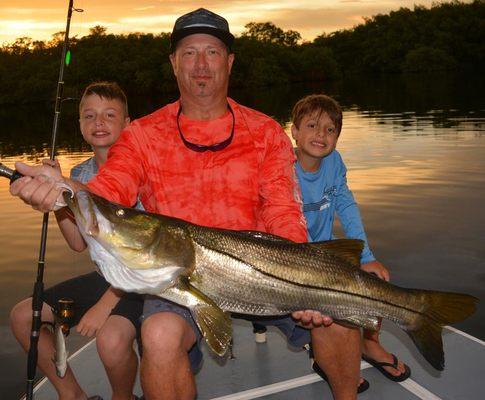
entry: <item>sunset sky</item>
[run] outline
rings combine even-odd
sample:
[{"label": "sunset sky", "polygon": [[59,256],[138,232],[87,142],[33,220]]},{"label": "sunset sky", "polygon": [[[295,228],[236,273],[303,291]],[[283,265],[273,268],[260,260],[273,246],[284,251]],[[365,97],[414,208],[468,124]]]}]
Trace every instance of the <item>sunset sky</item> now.
[{"label": "sunset sky", "polygon": [[[245,23],[270,21],[285,30],[290,29],[300,32],[304,39],[309,40],[324,32],[329,33],[342,28],[349,28],[363,21],[363,17],[368,17],[380,13],[384,13],[404,7],[414,8],[414,3],[430,7],[432,0],[270,0],[266,1],[254,0],[214,0],[200,1],[178,0],[75,0],[73,6],[84,9],[84,13],[74,13],[71,26],[71,35],[80,37],[86,35],[90,27],[101,25],[107,27],[109,33],[147,32],[156,33],[171,31],[175,19],[182,14],[200,7],[205,7],[224,16],[229,21],[232,32],[237,35],[243,31]],[[49,40],[54,33],[64,30],[68,0],[0,0],[0,45],[13,41],[19,37],[30,37],[36,40]]]}]

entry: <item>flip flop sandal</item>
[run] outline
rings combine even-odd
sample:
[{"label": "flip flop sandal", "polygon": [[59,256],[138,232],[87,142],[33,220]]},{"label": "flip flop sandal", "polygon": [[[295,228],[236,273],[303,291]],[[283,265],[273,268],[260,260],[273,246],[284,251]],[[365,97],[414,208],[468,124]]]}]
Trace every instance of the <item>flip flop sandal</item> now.
[{"label": "flip flop sandal", "polygon": [[[324,371],[322,370],[316,362],[313,362],[312,367],[313,370],[324,380],[328,383],[328,378]],[[358,385],[357,389],[357,393],[359,394],[369,389],[370,385],[368,381],[362,377],[363,381]]]},{"label": "flip flop sandal", "polygon": [[372,359],[362,355],[362,359],[370,364],[378,370],[387,378],[395,382],[401,382],[409,378],[411,374],[410,368],[405,364],[404,365],[405,371],[398,375],[396,377],[383,368],[386,367],[391,367],[398,370],[398,358],[393,354],[391,354],[393,358],[393,363],[381,362]]}]

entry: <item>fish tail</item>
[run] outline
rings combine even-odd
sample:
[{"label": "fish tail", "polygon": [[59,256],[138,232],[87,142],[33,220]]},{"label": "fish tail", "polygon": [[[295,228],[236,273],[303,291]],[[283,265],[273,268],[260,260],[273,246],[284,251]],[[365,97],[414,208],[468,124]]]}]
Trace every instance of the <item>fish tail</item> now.
[{"label": "fish tail", "polygon": [[442,326],[452,324],[463,320],[472,314],[475,310],[477,305],[478,299],[472,296],[464,294],[420,290],[418,295],[424,297],[425,309],[421,312],[413,328],[407,330],[407,332],[423,356],[432,366],[438,370],[444,370],[444,356],[442,338]]}]

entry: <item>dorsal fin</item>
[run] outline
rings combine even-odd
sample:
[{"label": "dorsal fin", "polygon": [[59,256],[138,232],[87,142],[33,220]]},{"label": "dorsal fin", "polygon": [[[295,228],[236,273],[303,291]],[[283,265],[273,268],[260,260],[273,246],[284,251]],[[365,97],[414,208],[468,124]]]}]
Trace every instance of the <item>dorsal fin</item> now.
[{"label": "dorsal fin", "polygon": [[[302,243],[299,245],[307,245],[318,249],[323,252],[331,254],[347,262],[352,266],[359,269],[361,265],[360,260],[361,254],[364,247],[364,241],[359,239],[334,239],[336,240],[314,242]],[[242,231],[235,231],[236,234],[246,235],[256,239],[262,239],[276,242],[287,243],[294,243],[282,237],[273,234],[257,231],[246,230]]]},{"label": "dorsal fin", "polygon": [[356,268],[360,268],[360,261],[361,253],[363,249],[364,245],[364,241],[357,239],[336,239],[336,240],[316,242],[309,243],[310,246],[315,247],[319,250],[324,252],[329,253],[342,259],[346,261]]},{"label": "dorsal fin", "polygon": [[[364,245],[364,241],[357,239],[335,239],[335,240],[315,242],[308,242],[306,244],[325,252],[330,253],[348,262],[353,266],[360,269],[360,258]],[[237,232],[258,239],[263,239],[278,242],[287,242],[291,243],[291,241],[279,236],[263,232],[246,230]]]}]

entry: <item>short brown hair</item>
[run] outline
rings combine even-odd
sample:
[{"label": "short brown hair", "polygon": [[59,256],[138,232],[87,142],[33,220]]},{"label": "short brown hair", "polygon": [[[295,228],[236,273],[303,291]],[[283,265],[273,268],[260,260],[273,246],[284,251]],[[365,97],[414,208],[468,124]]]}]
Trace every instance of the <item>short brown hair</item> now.
[{"label": "short brown hair", "polygon": [[79,109],[81,109],[83,103],[86,97],[93,95],[96,95],[102,98],[112,100],[118,100],[123,106],[126,118],[129,116],[128,112],[128,108],[127,99],[125,94],[121,88],[116,82],[101,81],[99,82],[94,82],[90,84],[86,87],[80,100]]},{"label": "short brown hair", "polygon": [[293,108],[292,113],[292,121],[298,130],[303,118],[308,115],[315,115],[318,119],[322,113],[326,113],[335,125],[337,134],[340,134],[342,127],[342,122],[343,118],[342,114],[342,110],[338,102],[331,97],[321,94],[313,94],[315,95],[310,95],[303,98],[298,101]]}]

